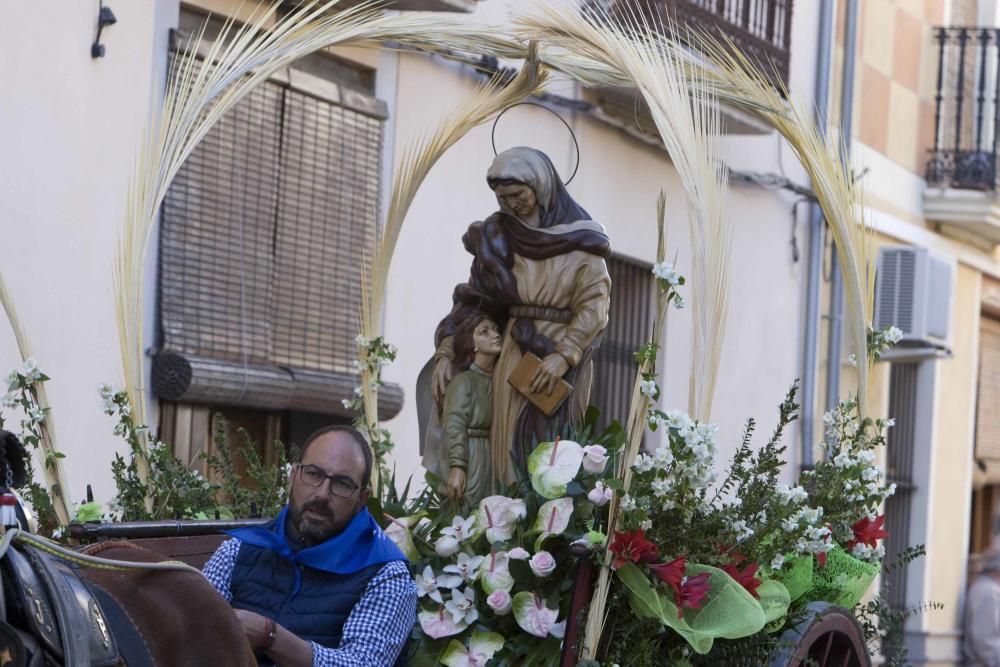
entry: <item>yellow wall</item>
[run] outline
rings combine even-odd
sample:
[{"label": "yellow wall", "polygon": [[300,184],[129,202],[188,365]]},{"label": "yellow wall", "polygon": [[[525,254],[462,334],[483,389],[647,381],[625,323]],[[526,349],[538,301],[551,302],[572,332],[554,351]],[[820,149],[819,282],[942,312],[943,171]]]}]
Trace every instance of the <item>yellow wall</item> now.
[{"label": "yellow wall", "polygon": [[972,455],[978,358],[981,275],[976,271],[960,264],[958,268],[953,311],[953,358],[938,361],[935,388],[935,413],[931,468],[931,500],[932,514],[929,520],[927,570],[931,573],[927,581],[927,598],[945,603],[946,608],[927,612],[925,626],[930,631],[945,631],[959,628],[961,621],[961,602],[965,585],[966,561],[968,553]]}]

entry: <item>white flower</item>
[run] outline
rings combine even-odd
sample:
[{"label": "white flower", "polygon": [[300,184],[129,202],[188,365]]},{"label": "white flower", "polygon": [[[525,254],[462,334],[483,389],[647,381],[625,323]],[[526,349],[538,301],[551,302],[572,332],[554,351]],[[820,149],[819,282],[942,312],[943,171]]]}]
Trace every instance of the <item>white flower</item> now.
[{"label": "white flower", "polygon": [[674,307],[679,310],[686,308],[686,303],[682,297],[678,294],[674,297],[673,303]]},{"label": "white flower", "polygon": [[17,394],[14,392],[9,392],[4,395],[1,403],[2,407],[9,408],[14,408],[17,402]]},{"label": "white flower", "polygon": [[781,569],[783,567],[785,558],[783,554],[777,554],[772,560],[770,564],[771,569],[776,571]]},{"label": "white flower", "polygon": [[46,411],[38,406],[30,408],[29,415],[31,420],[37,423],[41,423],[45,421],[46,417]]},{"label": "white flower", "polygon": [[639,526],[641,530],[646,531],[650,530],[652,527],[652,522],[649,518],[645,520],[641,521]]},{"label": "white flower", "polygon": [[120,411],[122,416],[127,417],[131,416],[132,411],[131,404],[125,401],[120,407]]},{"label": "white flower", "polygon": [[885,427],[888,428],[894,427],[896,425],[896,421],[894,418],[890,418],[885,421]]},{"label": "white flower", "polygon": [[608,460],[607,449],[600,445],[589,445],[583,448],[584,457],[582,465],[585,471],[594,474],[598,474],[604,471]]},{"label": "white flower", "polygon": [[900,329],[894,326],[890,326],[884,335],[886,341],[891,344],[896,344],[902,339],[903,333]]},{"label": "white flower", "polygon": [[120,422],[116,424],[113,430],[113,434],[117,436],[122,437],[126,435],[127,429],[126,425]]},{"label": "white flower", "polygon": [[851,555],[858,559],[868,561],[871,557],[873,552],[872,548],[865,544],[859,542],[854,545],[851,550]]},{"label": "white flower", "polygon": [[443,557],[450,557],[459,551],[460,546],[458,540],[453,537],[447,535],[443,535],[435,541],[435,550],[438,556]]},{"label": "white flower", "polygon": [[346,399],[342,399],[342,405],[344,408],[349,410],[353,408],[353,405],[351,400],[344,398]]},{"label": "white flower", "polygon": [[512,606],[512,600],[508,591],[501,589],[495,591],[488,596],[486,602],[489,607],[498,615],[505,615],[511,612]]},{"label": "white flower", "polygon": [[627,495],[622,498],[620,505],[620,509],[623,511],[631,511],[635,510],[637,506],[634,497]]},{"label": "white flower", "polygon": [[661,477],[655,477],[650,484],[654,496],[658,498],[662,497],[668,493],[672,487],[671,481],[667,478]]},{"label": "white flower", "polygon": [[657,392],[657,386],[655,380],[644,380],[640,382],[640,393],[648,397],[654,397]]},{"label": "white flower", "polygon": [[359,334],[355,339],[356,347],[367,349],[373,341],[369,338]]},{"label": "white flower", "polygon": [[745,520],[738,520],[733,522],[730,524],[730,528],[737,536],[737,540],[741,542],[751,537],[754,533],[754,529],[748,526]]},{"label": "white flower", "polygon": [[881,476],[881,472],[880,468],[876,466],[872,466],[863,470],[861,475],[863,480],[867,481],[871,481],[876,480]]},{"label": "white flower", "polygon": [[556,570],[557,564],[553,556],[547,551],[542,550],[535,553],[529,560],[529,566],[532,572],[538,577],[542,578],[550,576]]},{"label": "white flower", "polygon": [[435,601],[443,604],[443,599],[438,587],[448,588],[452,589],[460,585],[462,581],[462,577],[451,575],[443,575],[435,576],[429,565],[424,568],[424,573],[415,575],[415,583],[418,590],[418,597],[428,596]]},{"label": "white flower", "polygon": [[849,453],[844,452],[835,456],[833,460],[834,466],[841,468],[847,467],[851,466],[854,462]]},{"label": "white flower", "polygon": [[109,385],[105,383],[99,384],[99,392],[102,399],[107,400],[112,400],[115,392],[113,388]]},{"label": "white flower", "polygon": [[870,450],[865,450],[857,453],[857,460],[867,465],[874,463],[876,456],[874,452]]},{"label": "white flower", "polygon": [[485,556],[470,556],[465,553],[459,553],[456,564],[446,565],[443,569],[444,572],[453,573],[457,575],[467,582],[475,580],[477,574],[480,567],[485,560]]},{"label": "white flower", "polygon": [[809,524],[815,524],[819,522],[823,515],[823,508],[812,508],[806,507],[799,511],[799,516]]},{"label": "white flower", "polygon": [[785,518],[782,522],[782,529],[786,532],[793,532],[797,530],[799,525],[797,517],[794,516]]},{"label": "white flower", "polygon": [[672,263],[664,262],[659,262],[653,265],[652,271],[656,278],[665,282],[672,286],[679,286],[681,277],[675,269]]},{"label": "white flower", "polygon": [[664,445],[657,448],[654,452],[652,457],[654,462],[654,466],[662,470],[664,470],[671,465],[674,461],[673,453],[669,445]]},{"label": "white flower", "polygon": [[467,518],[457,516],[453,518],[452,525],[441,530],[441,534],[455,538],[459,542],[463,542],[472,536],[475,522],[475,517],[471,516]]},{"label": "white flower", "polygon": [[654,466],[654,458],[642,454],[638,454],[633,464],[633,468],[636,472],[643,473],[651,471]]},{"label": "white flower", "polygon": [[29,385],[39,380],[42,374],[38,361],[34,358],[27,358],[18,373],[23,376],[25,383]]},{"label": "white flower", "polygon": [[599,481],[595,483],[595,487],[588,494],[588,500],[598,507],[602,507],[610,501],[613,495],[613,491],[605,486],[603,482]]},{"label": "white flower", "polygon": [[451,614],[453,621],[457,624],[470,624],[474,622],[478,619],[478,612],[475,606],[475,592],[471,586],[460,592],[456,589],[452,591],[452,599],[444,604],[447,612]]},{"label": "white flower", "polygon": [[892,483],[885,489],[885,494],[886,498],[887,498],[895,494],[897,486],[896,483]]},{"label": "white flower", "polygon": [[883,559],[885,555],[885,548],[884,543],[877,545],[873,551],[873,556],[878,559]]},{"label": "white flower", "polygon": [[518,560],[525,560],[529,558],[530,554],[524,549],[520,547],[515,547],[507,553],[509,559]]}]

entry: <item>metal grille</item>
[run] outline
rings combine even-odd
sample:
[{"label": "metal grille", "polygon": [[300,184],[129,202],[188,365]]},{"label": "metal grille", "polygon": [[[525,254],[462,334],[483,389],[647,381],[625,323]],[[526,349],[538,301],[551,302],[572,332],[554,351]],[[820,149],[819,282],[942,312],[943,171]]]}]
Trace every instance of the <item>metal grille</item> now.
[{"label": "metal grille", "polygon": [[607,262],[612,284],[608,327],[604,331],[602,344],[594,356],[594,382],[590,402],[602,411],[598,428],[605,428],[613,419],[622,422],[627,418],[637,367],[634,352],[648,341],[652,329],[653,307],[653,283],[649,265],[613,256]]},{"label": "metal grille", "polygon": [[[913,468],[916,419],[919,362],[893,363],[890,372],[889,415],[896,419],[896,425],[888,431],[887,444],[887,481],[897,485],[896,493],[885,502],[886,528],[889,535],[885,543],[886,549],[885,564],[892,564],[909,545],[909,532],[912,498],[915,488],[913,481]],[[886,599],[893,608],[902,609],[906,607],[906,567],[884,570]]]},{"label": "metal grille", "polygon": [[358,286],[363,258],[372,254],[378,207],[383,118],[304,93],[281,82],[268,81],[249,94],[210,131],[181,168],[164,201],[161,237],[161,323],[165,350],[246,363],[263,363],[324,371],[346,371],[352,355],[359,311]]}]

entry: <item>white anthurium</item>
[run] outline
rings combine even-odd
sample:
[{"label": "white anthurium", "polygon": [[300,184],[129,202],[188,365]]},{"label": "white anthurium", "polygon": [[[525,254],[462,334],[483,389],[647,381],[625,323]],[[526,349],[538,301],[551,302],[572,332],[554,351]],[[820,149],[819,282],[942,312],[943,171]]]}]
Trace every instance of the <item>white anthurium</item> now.
[{"label": "white anthurium", "polygon": [[430,565],[424,567],[423,574],[418,574],[414,577],[416,586],[418,590],[418,597],[422,597],[426,596],[440,604],[444,603],[440,590],[440,588],[453,589],[460,585],[463,581],[462,577],[457,575],[445,574],[435,575]]},{"label": "white anthurium", "polygon": [[507,552],[494,550],[486,558],[480,569],[479,580],[484,591],[488,595],[498,590],[510,591],[516,583],[509,570],[509,558]]},{"label": "white anthurium", "polygon": [[441,656],[441,664],[450,667],[485,667],[494,654],[502,648],[505,641],[501,634],[489,632],[473,631],[467,648],[460,642],[452,639]]},{"label": "white anthurium", "polygon": [[451,600],[445,603],[445,610],[451,615],[452,619],[456,625],[463,625],[467,626],[475,622],[479,617],[475,602],[475,591],[471,586],[462,591],[456,589],[452,590]]},{"label": "white anthurium", "polygon": [[420,611],[418,615],[418,619],[422,629],[425,634],[434,639],[456,635],[461,633],[468,627],[468,623],[456,623],[452,614],[443,606],[433,611]]},{"label": "white anthurium", "polygon": [[512,538],[517,521],[526,517],[527,513],[525,502],[521,499],[515,499],[499,495],[485,498],[481,501],[475,517],[477,525],[485,530],[487,541],[493,543],[508,541]]},{"label": "white anthurium", "polygon": [[475,580],[479,570],[485,559],[483,556],[470,556],[465,553],[459,553],[456,564],[447,565],[442,569],[447,573],[452,573],[461,578],[461,581],[470,582]]},{"label": "white anthurium", "polygon": [[568,527],[571,520],[574,506],[572,498],[566,497],[546,502],[539,508],[534,525],[532,526],[531,531],[541,533],[536,540],[534,547],[535,551],[539,550],[543,542],[550,536],[562,534]]},{"label": "white anthurium", "polygon": [[394,518],[387,514],[385,516],[390,521],[384,532],[384,533],[403,553],[411,562],[416,562],[420,557],[415,545],[411,532],[412,528],[423,519],[426,513],[421,512],[415,515],[399,518]]},{"label": "white anthurium", "polygon": [[565,621],[557,623],[558,609],[548,609],[544,602],[537,594],[529,592],[522,592],[515,595],[513,599],[513,607],[515,619],[520,627],[526,632],[532,635],[543,638],[551,635],[561,639],[565,632]]},{"label": "white anthurium", "polygon": [[540,443],[528,458],[528,470],[534,490],[547,499],[557,499],[566,494],[568,484],[577,476],[584,458],[583,448],[576,442],[558,439],[554,442]]}]

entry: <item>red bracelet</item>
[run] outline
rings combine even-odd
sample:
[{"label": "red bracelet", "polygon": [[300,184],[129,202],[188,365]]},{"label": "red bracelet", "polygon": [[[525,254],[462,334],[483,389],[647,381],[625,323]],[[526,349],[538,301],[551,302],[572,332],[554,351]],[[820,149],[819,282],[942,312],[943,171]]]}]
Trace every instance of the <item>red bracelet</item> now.
[{"label": "red bracelet", "polygon": [[265,617],[266,622],[265,629],[267,636],[263,644],[257,649],[265,651],[272,647],[277,637],[277,623],[271,618]]}]

